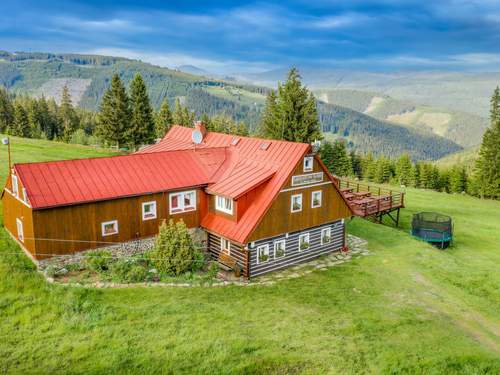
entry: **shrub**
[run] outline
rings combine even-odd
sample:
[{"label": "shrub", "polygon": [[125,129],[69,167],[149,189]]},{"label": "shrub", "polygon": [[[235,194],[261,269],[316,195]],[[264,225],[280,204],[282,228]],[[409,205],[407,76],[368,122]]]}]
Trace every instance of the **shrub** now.
[{"label": "shrub", "polygon": [[147,265],[142,263],[136,259],[120,259],[114,263],[110,266],[110,270],[111,278],[116,281],[121,282],[137,282],[146,281],[149,275]]},{"label": "shrub", "polygon": [[98,272],[102,272],[108,270],[113,260],[112,255],[110,251],[102,250],[95,250],[97,251],[92,251],[85,254],[85,262],[87,267],[92,270]]},{"label": "shrub", "polygon": [[198,250],[197,249],[194,253],[193,260],[194,258],[193,263],[191,269],[192,272],[194,272],[198,271],[202,269],[205,263],[205,257],[204,253]]},{"label": "shrub", "polygon": [[196,251],[191,237],[186,226],[182,220],[176,223],[171,218],[167,224],[164,220],[161,225],[153,248],[148,254],[151,262],[159,272],[176,276],[192,269],[196,255]]}]

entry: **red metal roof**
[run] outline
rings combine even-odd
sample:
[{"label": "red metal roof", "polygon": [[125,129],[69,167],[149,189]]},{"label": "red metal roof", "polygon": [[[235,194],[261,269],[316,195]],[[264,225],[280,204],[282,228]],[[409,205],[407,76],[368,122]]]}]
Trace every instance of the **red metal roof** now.
[{"label": "red metal roof", "polygon": [[[231,197],[235,199],[258,186],[257,193],[237,222],[209,213],[201,220],[201,226],[233,241],[244,244],[302,158],[311,149],[308,144],[243,137],[211,132],[206,135],[201,145],[194,146],[191,140],[192,128],[173,126],[164,138],[158,143],[145,148],[132,155],[51,162],[16,164],[14,168],[27,191],[28,198],[33,208],[44,208],[82,203],[198,186],[208,186],[208,192]],[[237,137],[239,141],[233,142]]]},{"label": "red metal roof", "polygon": [[[310,148],[308,144],[236,136],[218,133],[209,132],[201,144],[196,146],[199,150],[214,147],[226,147],[228,154],[223,166],[214,179],[218,183],[209,186],[209,190],[215,187],[229,195],[238,195],[257,186],[252,178],[231,179],[232,175],[238,173],[239,165],[242,169],[246,163],[255,166],[253,170],[262,185],[258,193],[237,222],[209,213],[202,220],[202,227],[234,241],[244,244],[267,210],[297,165]],[[141,153],[162,151],[176,149],[192,148],[191,137],[192,128],[173,126],[163,139],[159,143],[146,148],[140,151]],[[235,146],[231,144],[234,138],[240,139]],[[268,148],[261,147],[264,143],[268,144]],[[271,171],[276,171],[270,176],[266,175]]]},{"label": "red metal roof", "polygon": [[121,197],[145,194],[193,186],[204,185],[212,181],[212,177],[225,160],[225,151],[221,148],[214,148],[194,152],[193,150],[175,151],[73,160],[15,164],[14,169],[25,187],[30,204],[34,209],[112,199]]}]

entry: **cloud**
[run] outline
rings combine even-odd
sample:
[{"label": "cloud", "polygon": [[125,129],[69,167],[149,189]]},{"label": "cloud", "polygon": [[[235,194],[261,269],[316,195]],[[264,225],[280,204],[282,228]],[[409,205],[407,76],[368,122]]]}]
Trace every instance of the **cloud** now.
[{"label": "cloud", "polygon": [[89,32],[110,32],[114,33],[149,32],[153,31],[152,27],[137,23],[130,19],[119,18],[101,19],[85,19],[69,16],[57,16],[52,18],[52,24],[60,28],[73,31],[77,30]]},{"label": "cloud", "polygon": [[372,17],[365,14],[355,13],[348,13],[344,14],[323,17],[315,19],[310,23],[310,26],[322,29],[335,29],[349,27],[367,23],[368,21],[372,20]]}]

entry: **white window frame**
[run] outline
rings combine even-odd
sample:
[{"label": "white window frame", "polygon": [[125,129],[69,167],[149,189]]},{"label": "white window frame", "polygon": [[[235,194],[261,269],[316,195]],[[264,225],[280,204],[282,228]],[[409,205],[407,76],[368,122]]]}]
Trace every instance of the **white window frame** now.
[{"label": "white window frame", "polygon": [[[298,251],[300,252],[307,251],[311,246],[310,242],[310,238],[309,233],[299,234],[298,247]],[[301,239],[303,238],[307,238],[307,242],[308,246],[306,249],[301,249]]]},{"label": "white window frame", "polygon": [[[233,200],[230,198],[222,196],[216,195],[215,198],[215,207],[217,211],[219,211],[232,215],[233,213]],[[229,202],[230,209],[226,207]]]},{"label": "white window frame", "polygon": [[[324,227],[321,231],[321,245],[325,245],[331,243],[331,228],[329,227],[325,228]],[[324,242],[324,233],[327,232],[328,234],[329,240],[326,242]]]},{"label": "white window frame", "polygon": [[[221,252],[227,254],[227,255],[231,255],[231,243],[228,239],[221,237]],[[227,244],[227,248],[226,246]]]},{"label": "white window frame", "polygon": [[[192,211],[196,211],[196,200],[197,202],[196,190],[188,190],[190,191],[185,191],[170,193],[169,196],[169,212],[171,215],[176,214],[188,212]],[[187,206],[184,204],[185,196],[186,195],[193,193],[193,199],[191,204]],[[174,196],[178,196],[179,198],[178,200],[179,204],[178,208],[173,211],[172,206],[172,200]]]},{"label": "white window frame", "polygon": [[17,236],[20,241],[24,243],[24,229],[22,220],[20,218],[16,218]]},{"label": "white window frame", "polygon": [[[149,201],[147,202],[143,202],[142,205],[142,219],[143,221],[152,220],[157,218],[157,202],[155,201]],[[145,210],[146,206],[150,206],[148,205],[152,205],[153,209],[152,207],[153,216],[149,217],[146,217],[146,214]]]},{"label": "white window frame", "polygon": [[[257,247],[257,264],[268,263],[270,259],[269,246],[269,244],[264,244],[266,245],[261,245]],[[260,258],[260,249],[261,249],[264,248],[266,253],[267,253],[268,259],[264,261],[261,261]]]},{"label": "white window frame", "polygon": [[23,186],[22,190],[23,194],[23,201],[27,204],[28,204],[27,193],[25,188]]},{"label": "white window frame", "polygon": [[16,175],[12,174],[11,178],[12,184],[12,190],[13,194],[17,197],[19,197],[19,190],[18,179]]},{"label": "white window frame", "polygon": [[[304,172],[308,172],[313,171],[314,165],[314,157],[312,156],[306,156],[305,158],[304,156],[303,166],[303,170]],[[307,165],[310,164],[310,166]]]},{"label": "white window frame", "polygon": [[[283,238],[283,240],[279,240],[274,242],[274,259],[280,259],[285,257],[286,255],[286,242]],[[277,256],[276,252],[279,244],[283,244],[283,255],[281,256]]]},{"label": "white window frame", "polygon": [[[101,225],[101,229],[102,235],[103,237],[108,236],[114,235],[119,233],[119,231],[118,220],[112,220],[110,221],[102,222]],[[116,231],[112,233],[105,233],[105,226],[111,224],[112,224],[116,227]]]},{"label": "white window frame", "polygon": [[[322,206],[322,190],[311,191],[311,208],[318,208]],[[319,205],[314,205],[314,196],[315,194],[319,194]]]},{"label": "white window frame", "polygon": [[[294,212],[298,212],[302,211],[303,205],[303,200],[302,193],[297,194],[291,195],[291,212],[294,213]],[[294,210],[294,198],[296,197],[300,197],[300,208]]]}]

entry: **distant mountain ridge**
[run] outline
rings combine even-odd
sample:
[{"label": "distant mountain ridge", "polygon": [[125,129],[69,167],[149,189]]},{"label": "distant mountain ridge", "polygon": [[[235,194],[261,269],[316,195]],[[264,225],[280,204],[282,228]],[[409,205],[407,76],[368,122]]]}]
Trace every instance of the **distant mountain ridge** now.
[{"label": "distant mountain ridge", "polygon": [[[63,86],[67,85],[75,103],[84,108],[96,110],[113,74],[119,73],[126,86],[137,72],[145,79],[152,105],[157,109],[165,98],[172,104],[177,97],[199,116],[204,113],[211,115],[225,113],[239,121],[245,121],[252,131],[258,124],[269,88],[248,83],[190,74],[177,70],[156,66],[136,60],[109,56],[20,52],[12,53],[0,52],[0,83],[14,93],[33,95],[42,95],[58,98]],[[359,150],[376,154],[384,153],[388,156],[394,157],[407,151],[415,160],[424,159],[436,159],[461,149],[459,145],[442,137],[384,121],[342,106],[323,103],[319,103],[318,108],[323,131],[348,139],[350,146]]]}]

